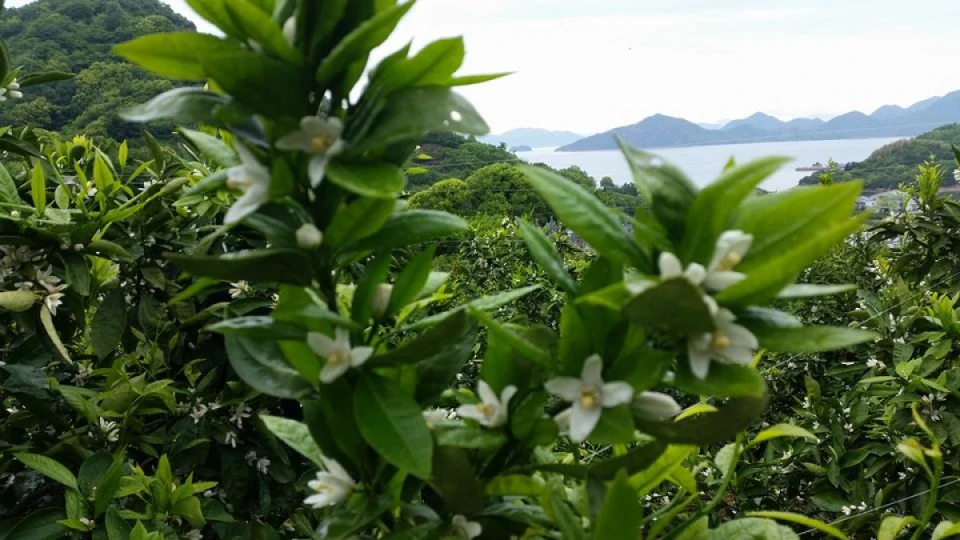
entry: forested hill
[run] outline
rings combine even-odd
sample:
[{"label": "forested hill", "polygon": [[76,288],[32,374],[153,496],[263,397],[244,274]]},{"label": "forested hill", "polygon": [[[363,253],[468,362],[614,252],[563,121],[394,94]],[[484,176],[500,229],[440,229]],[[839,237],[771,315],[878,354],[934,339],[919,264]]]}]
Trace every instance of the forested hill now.
[{"label": "forested hill", "polygon": [[[948,186],[957,183],[952,172],[956,164],[952,146],[960,147],[960,124],[950,124],[920,135],[913,139],[903,140],[888,144],[878,149],[863,161],[847,164],[834,175],[834,181],[863,180],[866,189],[892,189],[904,183],[911,184],[915,182],[918,166],[931,159],[944,167],[943,185]],[[800,184],[818,184],[820,174],[814,174],[801,179]]]},{"label": "forested hill", "polygon": [[70,134],[80,132],[95,136],[104,136],[119,140],[139,137],[143,128],[121,121],[115,113],[123,107],[148,100],[157,94],[174,86],[172,82],[148,74],[111,53],[112,46],[137,36],[158,32],[196,29],[192,23],[158,0],[40,0],[22,7],[5,9],[0,16],[0,36],[6,39],[15,65],[25,67],[28,72],[46,70],[65,71],[77,74],[73,80],[33,88],[13,107],[4,107],[0,112],[0,125],[33,125]]}]

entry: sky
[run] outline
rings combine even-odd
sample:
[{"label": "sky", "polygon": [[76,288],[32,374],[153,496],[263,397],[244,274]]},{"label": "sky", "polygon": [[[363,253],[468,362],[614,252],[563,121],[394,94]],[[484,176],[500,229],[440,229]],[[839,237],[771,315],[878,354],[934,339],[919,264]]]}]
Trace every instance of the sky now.
[{"label": "sky", "polygon": [[[956,0],[696,0],[419,0],[390,40],[373,57],[378,58],[412,40],[416,49],[436,38],[463,35],[468,49],[463,73],[515,72],[505,79],[461,89],[488,121],[495,133],[521,127],[536,127],[588,134],[634,123],[657,112],[698,122],[714,122],[744,117],[760,110],[783,119],[813,116],[827,117],[857,109],[869,113],[885,103],[906,106],[923,99],[960,89],[960,3]],[[201,30],[211,28],[191,12],[183,0],[163,0],[195,22]],[[30,0],[8,0],[13,7]]]}]

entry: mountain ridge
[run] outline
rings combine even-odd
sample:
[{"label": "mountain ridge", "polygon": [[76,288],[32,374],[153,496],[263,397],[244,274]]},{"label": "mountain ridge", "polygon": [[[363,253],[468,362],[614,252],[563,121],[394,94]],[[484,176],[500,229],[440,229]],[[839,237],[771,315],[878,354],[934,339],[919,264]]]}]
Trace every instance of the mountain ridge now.
[{"label": "mountain ridge", "polygon": [[602,133],[586,137],[561,147],[557,151],[589,151],[616,149],[615,134],[631,145],[646,148],[803,140],[815,140],[910,136],[918,135],[935,127],[960,121],[960,90],[943,95],[926,99],[909,106],[885,105],[868,114],[861,111],[851,111],[825,121],[820,119],[802,118],[784,121],[763,112],[756,112],[747,117],[729,121],[719,129],[708,129],[682,118],[656,114],[633,124],[617,127]]},{"label": "mountain ridge", "polygon": [[495,145],[503,143],[509,147],[528,146],[533,148],[554,147],[562,146],[583,138],[584,135],[568,131],[561,131],[527,127],[512,129],[500,134],[478,137],[481,142]]}]

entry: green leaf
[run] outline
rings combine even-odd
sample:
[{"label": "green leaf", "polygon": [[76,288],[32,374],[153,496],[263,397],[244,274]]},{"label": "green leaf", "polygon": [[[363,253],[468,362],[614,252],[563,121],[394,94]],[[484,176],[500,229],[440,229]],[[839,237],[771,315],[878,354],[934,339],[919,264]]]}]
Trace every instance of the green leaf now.
[{"label": "green leaf", "polygon": [[473,467],[466,451],[461,449],[447,446],[435,448],[433,458],[433,479],[432,483],[443,499],[444,507],[450,512],[470,515],[482,511],[484,504],[483,487],[474,472]]},{"label": "green leaf", "polygon": [[217,27],[228,35],[242,41],[245,36],[239,31],[236,24],[227,12],[226,4],[231,0],[186,0],[188,5],[200,16]]},{"label": "green leaf", "polygon": [[101,239],[92,241],[84,247],[84,253],[94,254],[100,256],[111,256],[119,260],[129,262],[135,259],[129,252],[119,245],[110,241]]},{"label": "green leaf", "polygon": [[500,432],[487,430],[479,427],[465,426],[435,426],[435,433],[438,446],[445,446],[470,449],[497,449],[507,442],[506,436]]},{"label": "green leaf", "polygon": [[797,328],[758,327],[745,324],[757,338],[762,348],[775,352],[794,353],[810,353],[849,348],[855,345],[872,341],[878,339],[878,335],[872,332],[858,329],[843,327],[818,327],[812,326]]},{"label": "green leaf", "polygon": [[425,242],[452,235],[467,229],[467,224],[460,218],[445,212],[429,210],[415,210],[396,214],[389,219],[378,232],[360,240],[352,242],[344,247],[344,251],[356,251],[389,250]]},{"label": "green leaf", "polygon": [[400,89],[412,86],[450,86],[448,83],[461,65],[465,54],[464,43],[461,37],[434,41],[423,48],[415,55],[408,59],[404,57],[394,63],[382,62],[377,68],[373,83],[378,85],[381,92],[386,95]]},{"label": "green leaf", "polygon": [[0,203],[15,205],[23,204],[18,192],[17,185],[10,175],[7,169],[0,163]]},{"label": "green leaf", "polygon": [[847,536],[842,533],[839,529],[815,519],[789,512],[769,511],[753,511],[745,513],[747,516],[756,517],[767,518],[799,524],[811,529],[817,530],[828,536],[843,540],[847,540]]},{"label": "green leaf", "polygon": [[471,135],[483,135],[489,132],[489,127],[476,110],[465,98],[447,88],[439,87],[425,87],[400,90],[388,98],[382,111],[376,118],[372,131],[360,140],[355,143],[354,152],[361,153],[367,150],[385,148],[395,144],[418,141],[423,136],[431,132],[452,132]]},{"label": "green leaf", "polygon": [[637,493],[630,483],[626,474],[620,473],[607,488],[593,531],[593,540],[619,540],[625,538],[636,538],[639,532],[639,528],[643,517],[643,510],[640,505]]},{"label": "green leaf", "polygon": [[877,540],[895,540],[906,527],[916,524],[917,522],[916,518],[912,516],[907,516],[903,517],[897,516],[887,516],[882,521],[877,534]]},{"label": "green leaf", "polygon": [[859,228],[870,215],[865,213],[850,219],[824,227],[802,242],[780,253],[747,272],[747,278],[719,293],[716,298],[721,303],[727,305],[763,305],[777,296],[783,288],[792,283],[800,273],[805,268],[813,261],[827,253],[839,242]]},{"label": "green leaf", "polygon": [[6,534],[5,540],[57,540],[69,536],[68,529],[58,521],[66,519],[66,514],[62,509],[54,508],[46,508],[34,512],[17,522]]},{"label": "green leaf", "polygon": [[130,537],[132,532],[131,528],[119,514],[116,508],[111,508],[107,511],[106,518],[106,527],[109,540],[128,540]]},{"label": "green leaf", "polygon": [[541,499],[541,503],[545,512],[551,517],[565,540],[586,540],[586,535],[584,532],[581,520],[573,511],[567,503],[562,494],[563,490],[562,486],[557,486],[547,492]]},{"label": "green leaf", "polygon": [[265,415],[260,415],[261,419],[269,430],[282,441],[315,464],[319,468],[324,469],[323,455],[313,438],[307,426],[300,422],[287,418]]},{"label": "green leaf", "polygon": [[754,192],[759,184],[791,159],[784,157],[765,157],[727,170],[713,183],[703,189],[696,197],[687,214],[685,231],[679,257],[685,262],[698,262],[705,265],[709,263],[715,248],[717,240],[727,227],[731,217],[746,197]]},{"label": "green leaf", "polygon": [[767,402],[765,397],[744,396],[733,398],[715,412],[687,418],[674,422],[650,422],[640,418],[636,418],[638,429],[651,435],[665,443],[687,445],[701,445],[714,444],[728,440],[751,425],[765,411]]},{"label": "green leaf", "polygon": [[233,149],[220,139],[216,137],[203,132],[183,128],[179,128],[178,132],[199,152],[201,156],[223,167],[232,167],[240,164],[240,160],[236,153]]},{"label": "green leaf", "polygon": [[19,78],[18,77],[18,82],[22,88],[62,81],[72,79],[75,75],[71,73],[56,71],[45,71],[47,72],[32,73]]},{"label": "green leaf", "polygon": [[629,483],[634,488],[636,497],[641,497],[652,491],[664,481],[679,469],[686,471],[682,466],[687,458],[695,451],[697,447],[686,445],[669,445],[652,465],[630,476]]},{"label": "green leaf", "polygon": [[441,82],[437,85],[451,87],[473,85],[487,82],[511,75],[514,73],[512,72],[502,72],[498,73],[476,75],[456,76]]},{"label": "green leaf", "polygon": [[36,160],[32,169],[31,184],[31,194],[33,202],[38,214],[42,216],[45,212],[47,200],[46,185],[46,176],[42,164],[40,160]]},{"label": "green leaf", "polygon": [[854,284],[834,285],[798,284],[794,284],[788,286],[781,291],[777,298],[785,299],[802,298],[825,296],[829,296],[852,291],[857,290],[858,286]]},{"label": "green leaf", "polygon": [[[122,483],[125,464],[121,454],[113,457],[112,463],[99,479],[97,483],[97,488],[94,497],[94,516],[98,518],[106,512],[120,488]],[[109,515],[107,518],[109,528]]]},{"label": "green leaf", "polygon": [[40,296],[33,291],[17,290],[15,291],[6,291],[0,292],[0,308],[13,312],[24,312],[30,309],[40,300]]},{"label": "green leaf", "polygon": [[335,214],[330,224],[325,230],[324,241],[324,246],[335,251],[347,242],[363,239],[378,231],[392,217],[395,206],[395,201],[391,199],[367,198],[359,198],[345,207],[338,210]]},{"label": "green leaf", "polygon": [[215,114],[216,110],[229,102],[228,97],[198,88],[187,87],[173,89],[158,95],[145,104],[136,105],[120,111],[120,116],[127,121],[143,123],[159,120],[172,120],[180,122],[194,122],[214,125],[219,123]]},{"label": "green leaf", "polygon": [[358,281],[353,296],[351,310],[351,319],[358,324],[365,325],[371,318],[374,296],[379,285],[385,282],[388,276],[392,259],[389,252],[382,251],[364,268],[362,275]]},{"label": "green leaf", "polygon": [[504,476],[498,476],[489,480],[485,486],[485,493],[490,496],[494,497],[501,496],[538,496],[542,494],[546,483],[539,476],[521,475],[506,475]]},{"label": "green leaf", "polygon": [[242,49],[230,52],[219,52],[203,56],[201,60],[204,71],[227,93],[254,112],[268,116],[286,116],[299,117],[308,113],[304,97],[307,91],[299,70],[290,64]]},{"label": "green leaf", "polygon": [[52,314],[46,307],[40,308],[40,317],[41,323],[47,335],[57,351],[61,355],[62,359],[70,363],[72,362],[71,358],[60,337],[54,324]]},{"label": "green leaf", "polygon": [[122,289],[114,289],[107,294],[94,315],[91,330],[91,338],[94,354],[101,359],[105,358],[115,350],[120,343],[126,329],[127,321],[126,303]]},{"label": "green leaf", "polygon": [[206,522],[203,516],[200,500],[195,496],[191,496],[180,500],[173,504],[170,511],[173,515],[180,516],[186,519],[190,526],[199,529],[203,528]]},{"label": "green leaf", "polygon": [[77,479],[69,469],[55,460],[42,455],[29,453],[18,453],[13,456],[26,466],[43,475],[63,485],[76,491],[79,491]]},{"label": "green leaf", "polygon": [[563,259],[557,251],[554,244],[539,227],[533,225],[521,219],[518,223],[522,232],[523,238],[532,257],[554,282],[571,295],[577,296],[577,284],[567,271]]},{"label": "green leaf", "polygon": [[83,296],[89,296],[90,290],[91,275],[87,260],[83,255],[76,253],[62,253],[60,256],[64,264],[66,276],[65,281],[71,285],[69,286]]},{"label": "green leaf", "polygon": [[402,169],[394,165],[386,163],[351,163],[339,161],[332,161],[326,169],[326,176],[334,183],[348,191],[366,197],[388,199],[395,199],[403,189],[405,182],[405,177]]},{"label": "green leaf", "polygon": [[226,351],[232,367],[239,377],[254,389],[272,396],[291,399],[301,398],[311,393],[312,387],[300,377],[299,373],[285,361],[275,342],[259,340],[229,334],[225,339]]},{"label": "green leaf", "polygon": [[270,316],[245,316],[224,320],[205,327],[207,331],[228,335],[236,335],[248,337],[254,339],[281,341],[285,340],[302,341],[306,339],[307,329],[296,323],[278,320]]},{"label": "green leaf", "polygon": [[[666,280],[646,290],[635,297],[622,309],[625,316],[633,322],[645,326],[655,326],[684,335],[709,333],[714,330],[713,318],[700,290],[683,277]],[[670,305],[670,309],[662,308]]]},{"label": "green leaf", "polygon": [[712,530],[707,540],[799,540],[799,536],[789,528],[779,525],[775,521],[759,518],[742,518],[724,523],[716,529]]},{"label": "green leaf", "polygon": [[364,439],[389,463],[422,479],[428,479],[431,475],[433,455],[433,441],[422,415],[421,407],[394,383],[375,374],[365,374],[359,381],[354,396],[354,405],[356,422]]},{"label": "green leaf", "polygon": [[682,239],[689,209],[696,197],[696,188],[680,169],[666,162],[658,156],[631,147],[618,137],[617,142],[627,161],[642,200],[646,202],[654,216],[668,232],[669,237],[674,243]]},{"label": "green leaf", "polygon": [[398,275],[394,284],[386,313],[387,315],[395,313],[415,300],[426,284],[432,268],[436,246],[432,245],[411,260],[407,265]]},{"label": "green leaf", "polygon": [[117,54],[127,59],[150,72],[172,79],[198,81],[204,80],[208,75],[201,60],[213,53],[222,53],[226,51],[241,50],[239,46],[211,35],[192,31],[149,34],[115,46],[113,50]]},{"label": "green leaf", "polygon": [[763,430],[756,435],[750,443],[750,445],[756,445],[775,438],[786,437],[799,437],[808,439],[819,443],[819,439],[812,433],[801,427],[790,424],[778,424]]},{"label": "green leaf", "polygon": [[137,520],[137,522],[130,534],[129,540],[150,540],[148,533],[145,527],[141,521]]},{"label": "green leaf", "polygon": [[955,536],[960,535],[960,524],[954,524],[948,521],[942,521],[937,525],[932,534],[931,540],[938,540]]},{"label": "green leaf", "polygon": [[468,310],[472,317],[485,326],[490,334],[496,336],[511,347],[518,354],[544,368],[550,369],[554,366],[554,361],[550,354],[511,330],[507,328],[479,309],[473,306],[468,306]]},{"label": "green leaf", "polygon": [[639,246],[625,229],[624,221],[617,214],[580,186],[558,174],[535,166],[521,166],[530,183],[540,194],[561,220],[566,225],[603,255],[615,261],[643,268],[647,266],[650,253],[650,246]]},{"label": "green leaf", "polygon": [[338,42],[335,48],[326,56],[318,69],[315,79],[319,87],[328,87],[334,78],[343,72],[358,59],[366,57],[368,53],[381,44],[390,36],[398,23],[415,2],[410,1],[403,4],[396,5],[379,13],[354,29],[351,33]]},{"label": "green leaf", "polygon": [[281,28],[267,13],[251,3],[243,1],[233,1],[222,4],[227,14],[237,29],[249,39],[261,45],[266,52],[297,65],[303,60],[301,54],[288,43]]},{"label": "green leaf", "polygon": [[707,377],[702,380],[692,374],[688,362],[681,360],[677,367],[676,373],[675,384],[678,388],[688,393],[718,397],[745,396],[762,396],[767,389],[762,377],[756,369],[746,366],[711,362]]},{"label": "green leaf", "polygon": [[182,269],[196,276],[210,277],[226,281],[240,281],[285,283],[306,286],[312,282],[313,276],[312,264],[309,256],[301,250],[289,249],[262,249],[229,253],[218,256],[192,256],[170,253],[164,254],[166,258]]},{"label": "green leaf", "polygon": [[455,316],[440,324],[433,330],[423,334],[424,341],[428,335],[437,337],[430,352],[422,356],[416,366],[416,382],[415,399],[422,405],[430,404],[455,382],[457,376],[473,356],[473,350],[477,340],[478,328],[476,323],[466,318],[466,314],[462,312],[464,320],[461,325]]}]

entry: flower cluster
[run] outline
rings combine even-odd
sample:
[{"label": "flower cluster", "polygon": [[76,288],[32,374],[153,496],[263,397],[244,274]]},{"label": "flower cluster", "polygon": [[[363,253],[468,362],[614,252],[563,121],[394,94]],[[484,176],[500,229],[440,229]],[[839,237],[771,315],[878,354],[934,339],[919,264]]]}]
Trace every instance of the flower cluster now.
[{"label": "flower cluster", "polygon": [[8,99],[19,99],[23,97],[23,95],[20,91],[20,85],[15,77],[13,80],[4,87],[0,88],[0,102],[6,101]]}]

